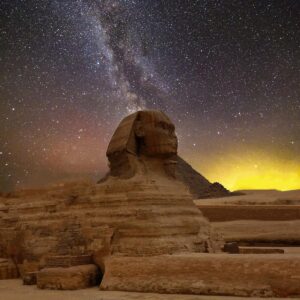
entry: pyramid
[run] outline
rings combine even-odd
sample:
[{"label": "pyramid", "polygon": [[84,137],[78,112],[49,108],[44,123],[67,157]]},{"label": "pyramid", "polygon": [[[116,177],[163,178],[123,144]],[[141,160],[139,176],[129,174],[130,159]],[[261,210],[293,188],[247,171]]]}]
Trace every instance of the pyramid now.
[{"label": "pyramid", "polygon": [[177,159],[178,179],[184,183],[188,188],[194,199],[206,198],[210,198],[223,197],[229,196],[232,194],[226,188],[219,183],[212,183],[194,169],[185,160],[178,156]]}]

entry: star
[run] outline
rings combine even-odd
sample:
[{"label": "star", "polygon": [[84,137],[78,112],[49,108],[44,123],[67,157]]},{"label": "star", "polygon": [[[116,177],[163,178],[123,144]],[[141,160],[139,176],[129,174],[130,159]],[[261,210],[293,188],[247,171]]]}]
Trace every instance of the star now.
[{"label": "star", "polygon": [[[208,179],[220,182],[230,189],[239,189],[237,185],[232,184],[241,172],[249,173],[253,171],[253,160],[259,166],[256,173],[261,176],[265,157],[271,159],[267,166],[272,169],[281,164],[289,174],[298,174],[300,143],[300,97],[298,69],[300,59],[299,46],[299,2],[293,0],[279,1],[277,5],[257,0],[248,3],[244,1],[150,1],[92,0],[36,1],[35,6],[29,1],[0,1],[1,16],[0,103],[0,158],[3,166],[8,163],[0,172],[0,192],[35,186],[37,177],[41,185],[50,184],[56,180],[70,180],[79,174],[96,181],[107,172],[106,149],[114,130],[124,116],[142,109],[155,109],[164,111],[174,123],[179,142],[179,154]],[[299,184],[294,184],[293,188],[300,188]],[[254,186],[249,179],[249,188]],[[287,168],[286,161],[291,162]]]}]

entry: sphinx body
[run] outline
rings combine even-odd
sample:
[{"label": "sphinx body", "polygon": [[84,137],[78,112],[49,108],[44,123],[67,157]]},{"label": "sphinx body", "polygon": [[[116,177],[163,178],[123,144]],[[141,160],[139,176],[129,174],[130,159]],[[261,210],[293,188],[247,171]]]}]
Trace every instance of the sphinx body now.
[{"label": "sphinx body", "polygon": [[114,134],[108,147],[107,154],[110,170],[107,176],[97,184],[85,184],[67,185],[50,189],[43,192],[24,193],[14,197],[4,199],[0,212],[0,257],[12,257],[24,272],[40,269],[46,265],[49,257],[68,255],[92,255],[94,262],[104,270],[106,256],[150,256],[168,254],[195,252],[215,252],[220,250],[223,240],[212,231],[209,223],[194,204],[187,188],[177,177],[177,141],[174,125],[164,113],[156,111],[140,111],[123,119]]}]

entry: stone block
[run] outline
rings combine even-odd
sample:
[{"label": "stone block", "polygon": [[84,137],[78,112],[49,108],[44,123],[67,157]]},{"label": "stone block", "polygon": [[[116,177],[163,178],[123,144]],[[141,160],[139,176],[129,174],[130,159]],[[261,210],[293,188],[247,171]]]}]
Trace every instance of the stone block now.
[{"label": "stone block", "polygon": [[76,266],[65,268],[60,267],[58,268],[47,268],[43,269],[37,273],[37,284],[38,288],[43,289],[66,290],[73,290],[82,289],[93,286],[99,284],[100,280],[100,274],[99,270],[97,266],[92,264],[86,265]]},{"label": "stone block", "polygon": [[252,254],[239,254],[231,255],[223,253],[221,254],[200,254],[170,255],[150,257],[112,257],[106,260],[105,273],[101,285],[101,290],[119,290],[135,292],[142,292],[215,295],[230,296],[261,297],[293,297],[300,296],[300,256],[289,254],[274,254],[269,256]]},{"label": "stone block", "polygon": [[19,277],[19,274],[17,269],[15,265],[12,260],[8,259],[0,258],[0,280],[10,279],[14,279]]}]

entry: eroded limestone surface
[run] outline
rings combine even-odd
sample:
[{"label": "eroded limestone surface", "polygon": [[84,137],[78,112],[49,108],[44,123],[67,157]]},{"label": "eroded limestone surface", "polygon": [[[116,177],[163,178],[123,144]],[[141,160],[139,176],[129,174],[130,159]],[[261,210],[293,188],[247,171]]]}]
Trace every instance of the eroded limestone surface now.
[{"label": "eroded limestone surface", "polygon": [[[248,297],[287,297],[291,296],[300,297],[300,287],[299,283],[300,273],[300,255],[288,255],[276,254],[268,255],[246,254],[221,254],[199,254],[165,255],[153,257],[124,257],[122,260],[119,256],[111,257],[107,263],[109,267],[103,279],[101,286],[102,290],[119,290],[135,292],[149,292],[210,295],[221,295],[226,296],[230,295]],[[143,268],[139,267],[142,263]]]},{"label": "eroded limestone surface", "polygon": [[0,280],[7,279],[11,279],[18,278],[19,274],[16,266],[11,259],[1,259],[0,257]]},{"label": "eroded limestone surface", "polygon": [[81,289],[93,286],[99,284],[100,276],[98,268],[93,264],[88,265],[84,265],[62,268],[64,267],[56,268],[45,268],[37,273],[37,284],[38,288],[44,289],[67,290],[72,290]]}]

